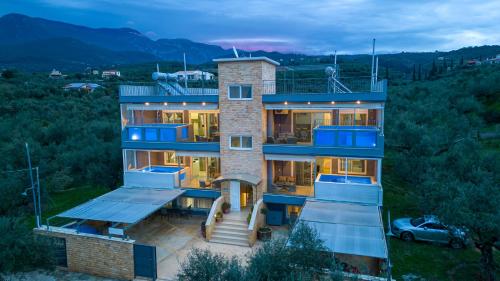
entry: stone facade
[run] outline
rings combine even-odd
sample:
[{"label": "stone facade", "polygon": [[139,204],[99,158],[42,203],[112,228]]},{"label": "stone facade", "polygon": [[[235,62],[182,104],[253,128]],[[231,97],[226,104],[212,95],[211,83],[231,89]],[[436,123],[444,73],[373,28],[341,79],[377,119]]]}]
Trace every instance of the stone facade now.
[{"label": "stone facade", "polygon": [[[219,62],[218,66],[219,76],[219,97],[220,119],[220,133],[221,174],[225,178],[230,178],[235,175],[243,173],[254,178],[256,182],[262,182],[253,191],[253,203],[261,197],[266,185],[265,173],[266,169],[263,153],[263,143],[266,138],[266,112],[262,103],[263,80],[275,80],[275,65],[263,60],[250,60],[248,61],[235,61]],[[233,100],[228,98],[228,87],[231,85],[252,85],[252,100]],[[230,149],[230,136],[252,136],[252,150],[234,150]],[[223,194],[227,201],[229,201],[228,187],[223,186]]]},{"label": "stone facade", "polygon": [[133,240],[123,240],[116,238],[108,238],[103,236],[81,233],[77,234],[72,230],[54,227],[51,227],[51,232],[44,229],[36,229],[34,233],[55,237],[64,238],[66,241],[66,249],[68,269],[70,271],[85,273],[93,275],[124,280],[134,280],[134,265]]}]

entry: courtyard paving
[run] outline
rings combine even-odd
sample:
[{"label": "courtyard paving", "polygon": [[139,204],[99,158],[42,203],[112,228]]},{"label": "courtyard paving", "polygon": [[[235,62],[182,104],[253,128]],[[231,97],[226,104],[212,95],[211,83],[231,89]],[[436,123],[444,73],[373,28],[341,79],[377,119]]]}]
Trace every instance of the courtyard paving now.
[{"label": "courtyard paving", "polygon": [[151,218],[134,227],[128,232],[131,238],[142,244],[153,245],[157,247],[158,275],[159,280],[174,280],[182,262],[185,260],[190,250],[194,248],[207,249],[215,253],[219,253],[228,257],[235,256],[245,262],[247,256],[254,250],[262,244],[258,241],[252,248],[224,244],[210,243],[206,242],[201,235],[200,225],[206,218],[199,216],[194,216],[190,218],[181,218],[169,219],[158,217]]}]

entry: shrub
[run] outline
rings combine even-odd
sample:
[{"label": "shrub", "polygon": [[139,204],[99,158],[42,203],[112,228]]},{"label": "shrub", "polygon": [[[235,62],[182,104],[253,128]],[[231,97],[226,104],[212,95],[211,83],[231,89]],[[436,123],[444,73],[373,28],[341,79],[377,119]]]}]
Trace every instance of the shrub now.
[{"label": "shrub", "polygon": [[238,259],[234,258],[228,259],[220,254],[215,254],[206,249],[198,249],[194,248],[189,253],[186,261],[181,264],[181,268],[177,276],[178,280],[183,281],[196,281],[200,280],[213,281],[217,281],[222,280],[227,281],[241,281],[244,277],[244,270]]},{"label": "shrub", "polygon": [[54,255],[49,240],[41,236],[35,236],[30,228],[25,225],[22,221],[16,218],[8,217],[0,217],[0,233],[3,233],[0,237],[0,272],[11,272],[28,270],[33,269],[36,267],[48,268],[52,268],[54,264]]}]

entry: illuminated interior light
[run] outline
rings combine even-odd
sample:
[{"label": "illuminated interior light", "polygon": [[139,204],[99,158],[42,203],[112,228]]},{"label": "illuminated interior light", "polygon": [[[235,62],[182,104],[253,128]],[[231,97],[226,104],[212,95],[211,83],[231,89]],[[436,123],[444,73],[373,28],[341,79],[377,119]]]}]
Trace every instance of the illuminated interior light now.
[{"label": "illuminated interior light", "polygon": [[167,106],[169,104],[166,102],[164,102],[164,106]]},{"label": "illuminated interior light", "polygon": [[286,105],[288,105],[288,102],[286,101],[283,103]]},{"label": "illuminated interior light", "polygon": [[145,105],[148,106],[151,104],[148,102],[146,102]]},{"label": "illuminated interior light", "polygon": [[331,104],[335,104],[335,101],[332,101]]},{"label": "illuminated interior light", "polygon": [[355,103],[360,104],[361,102],[359,100]]},{"label": "illuminated interior light", "polygon": [[202,106],[205,106],[207,104],[204,102],[202,102]]},{"label": "illuminated interior light", "polygon": [[186,102],[183,102],[182,105],[185,106],[186,106]]}]

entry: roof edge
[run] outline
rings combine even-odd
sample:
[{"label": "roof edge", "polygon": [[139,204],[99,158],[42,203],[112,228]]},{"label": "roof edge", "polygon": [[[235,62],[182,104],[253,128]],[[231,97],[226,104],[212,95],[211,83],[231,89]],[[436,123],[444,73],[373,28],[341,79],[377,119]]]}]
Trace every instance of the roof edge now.
[{"label": "roof edge", "polygon": [[267,57],[261,56],[259,57],[252,57],[232,58],[225,58],[213,59],[213,62],[218,62],[216,63],[223,62],[236,62],[255,61],[264,61],[274,65],[278,66],[281,64]]}]

